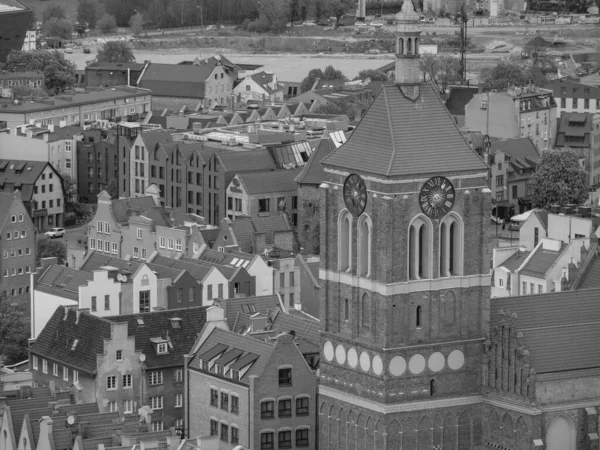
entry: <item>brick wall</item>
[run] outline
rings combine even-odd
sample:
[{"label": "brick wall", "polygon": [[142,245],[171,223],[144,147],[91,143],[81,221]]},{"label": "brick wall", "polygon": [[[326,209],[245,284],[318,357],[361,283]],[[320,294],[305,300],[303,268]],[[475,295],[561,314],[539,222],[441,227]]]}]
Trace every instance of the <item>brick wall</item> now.
[{"label": "brick wall", "polygon": [[297,229],[301,247],[303,247],[305,252],[312,254],[319,254],[319,248],[318,226],[319,218],[319,193],[318,186],[314,185],[299,185],[298,190],[299,203],[298,204],[298,220]]}]

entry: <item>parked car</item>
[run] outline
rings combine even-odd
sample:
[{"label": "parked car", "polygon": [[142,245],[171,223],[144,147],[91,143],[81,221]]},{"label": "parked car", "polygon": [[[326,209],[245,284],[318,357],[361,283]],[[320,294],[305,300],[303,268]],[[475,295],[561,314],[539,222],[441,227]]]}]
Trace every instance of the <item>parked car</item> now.
[{"label": "parked car", "polygon": [[63,51],[68,54],[72,54],[73,53],[73,49],[71,48],[67,48]]},{"label": "parked car", "polygon": [[56,227],[51,229],[43,234],[47,237],[52,238],[58,238],[63,237],[65,233],[65,229],[63,228],[56,228]]},{"label": "parked car", "polygon": [[86,54],[90,54],[91,52],[91,51],[88,47],[84,47],[83,49],[83,53]]}]

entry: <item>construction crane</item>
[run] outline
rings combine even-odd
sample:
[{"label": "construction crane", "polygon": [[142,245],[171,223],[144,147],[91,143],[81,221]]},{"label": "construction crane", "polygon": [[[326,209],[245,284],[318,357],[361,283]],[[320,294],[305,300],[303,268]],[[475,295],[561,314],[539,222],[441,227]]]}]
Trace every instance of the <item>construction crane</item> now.
[{"label": "construction crane", "polygon": [[460,75],[461,81],[465,82],[466,80],[467,69],[466,66],[466,57],[468,41],[467,37],[468,17],[466,10],[464,2],[460,9],[457,13],[455,17],[456,22],[458,22],[460,26],[459,42],[460,48]]}]

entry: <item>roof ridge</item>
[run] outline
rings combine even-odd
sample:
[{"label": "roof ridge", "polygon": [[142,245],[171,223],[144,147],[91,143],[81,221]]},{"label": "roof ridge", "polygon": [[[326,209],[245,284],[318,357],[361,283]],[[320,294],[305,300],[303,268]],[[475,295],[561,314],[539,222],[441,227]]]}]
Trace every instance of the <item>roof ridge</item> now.
[{"label": "roof ridge", "polygon": [[519,331],[530,331],[545,330],[561,328],[569,327],[582,326],[589,325],[600,324],[600,321],[594,321],[592,322],[585,322],[575,323],[556,325],[543,326],[539,327],[525,328],[519,328]]},{"label": "roof ridge", "polygon": [[388,123],[390,132],[390,136],[392,147],[392,154],[390,158],[386,175],[389,176],[391,172],[396,155],[396,151],[397,151],[396,147],[395,138],[393,130],[393,126],[391,118],[391,114],[390,107],[387,94],[387,90],[383,89],[384,99],[386,107]]}]

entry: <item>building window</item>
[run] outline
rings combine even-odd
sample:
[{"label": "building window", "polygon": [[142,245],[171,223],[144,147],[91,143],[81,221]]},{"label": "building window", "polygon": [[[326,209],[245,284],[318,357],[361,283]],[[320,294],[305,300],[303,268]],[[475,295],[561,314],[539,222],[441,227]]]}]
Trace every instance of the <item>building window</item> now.
[{"label": "building window", "polygon": [[229,440],[229,428],[227,424],[223,423],[221,423],[221,432],[220,439],[225,442],[228,442]]},{"label": "building window", "polygon": [[152,431],[155,432],[163,431],[163,427],[164,427],[163,421],[153,421],[152,424]]},{"label": "building window", "polygon": [[218,407],[218,398],[219,398],[217,390],[211,388],[210,391],[210,405],[216,407]]},{"label": "building window", "polygon": [[274,401],[263,401],[261,404],[261,419],[267,419],[274,418]]},{"label": "building window", "polygon": [[229,396],[227,393],[221,392],[221,409],[228,411],[229,409]]},{"label": "building window", "polygon": [[166,248],[166,238],[162,237],[160,237],[160,244],[159,244],[161,248]]},{"label": "building window", "polygon": [[58,365],[57,363],[53,363],[53,376],[58,377]]},{"label": "building window", "polygon": [[578,100],[577,98],[573,98],[572,101],[572,108],[576,109],[578,106]]},{"label": "building window", "polygon": [[261,450],[270,450],[274,449],[274,433],[272,432],[261,433]]},{"label": "building window", "polygon": [[159,371],[154,371],[150,372],[149,377],[149,384],[152,385],[159,385],[163,384],[163,371],[161,370]]},{"label": "building window", "polygon": [[527,282],[522,282],[522,295],[526,295],[527,293]]},{"label": "building window", "polygon": [[137,230],[137,239],[142,239],[143,237],[143,230],[139,228]]},{"label": "building window", "polygon": [[309,398],[307,397],[296,398],[296,415],[299,416],[303,416],[308,415],[309,411]]},{"label": "building window", "polygon": [[258,212],[260,213],[269,212],[270,210],[270,199],[266,198],[267,199],[259,199],[258,202]]},{"label": "building window", "polygon": [[278,416],[281,417],[291,417],[292,414],[291,399],[281,399],[283,400],[279,400],[278,407]]},{"label": "building window", "polygon": [[133,400],[124,400],[123,405],[124,413],[129,414],[133,413]]},{"label": "building window", "polygon": [[213,287],[212,285],[208,285],[207,290],[207,298],[208,300],[212,300],[213,298]]},{"label": "building window", "polygon": [[96,296],[92,296],[91,299],[91,308],[92,312],[98,311],[97,310],[97,298]]},{"label": "building window", "polygon": [[188,290],[188,301],[192,302],[193,301],[195,300],[195,289],[194,287],[190,287]]},{"label": "building window", "polygon": [[237,427],[233,426],[231,428],[231,441],[229,441],[233,444],[238,444],[239,442],[239,431]]},{"label": "building window", "polygon": [[151,408],[154,410],[158,410],[163,409],[163,396],[153,396],[151,397],[150,398]]},{"label": "building window", "polygon": [[178,251],[182,251],[182,241],[181,239],[177,239],[176,242],[175,250]]},{"label": "building window", "polygon": [[349,319],[349,300],[346,298],[344,301],[344,311],[343,309],[344,317],[344,321],[346,321],[346,323]]},{"label": "building window", "polygon": [[428,279],[432,277],[432,265],[431,261],[432,245],[431,223],[426,219],[422,217],[418,217],[411,225],[409,229],[408,249],[409,265],[409,279]]},{"label": "building window", "polygon": [[223,298],[223,285],[224,284],[220,283],[218,285],[218,298]]},{"label": "building window", "polygon": [[499,175],[497,176],[496,177],[496,186],[499,187],[504,185],[504,177],[503,175]]},{"label": "building window", "polygon": [[150,293],[149,289],[144,291],[140,291],[139,294],[139,312],[142,313],[146,312],[150,312]]},{"label": "building window", "polygon": [[279,386],[291,386],[292,384],[292,369],[290,368],[282,368],[284,369],[279,369]]},{"label": "building window", "polygon": [[132,388],[132,375],[130,374],[124,374],[126,375],[122,375],[122,380],[124,390],[125,389]]},{"label": "building window", "polygon": [[307,447],[309,444],[308,433],[309,429],[298,429],[300,430],[296,430],[296,446],[299,447]]},{"label": "building window", "polygon": [[117,402],[113,401],[109,401],[107,407],[108,411],[112,413],[114,412],[118,412],[118,409]]},{"label": "building window", "polygon": [[182,407],[183,405],[183,394],[181,393],[177,393],[175,396],[175,407],[178,408]]},{"label": "building window", "polygon": [[147,249],[143,248],[141,254],[141,259],[143,260],[147,260]]},{"label": "building window", "polygon": [[285,431],[280,431],[278,434],[278,448],[281,449],[287,449],[292,447],[291,436],[291,430],[283,430]]},{"label": "building window", "polygon": [[235,414],[239,414],[239,399],[236,395],[232,395],[231,398],[231,408],[230,412]]},{"label": "building window", "polygon": [[175,382],[182,382],[183,380],[183,369],[179,368],[180,369],[175,369],[175,373],[174,376]]},{"label": "building window", "polygon": [[168,353],[167,343],[160,343],[158,344],[157,345],[157,353],[160,354],[164,354]]},{"label": "building window", "polygon": [[539,240],[539,229],[538,227],[534,227],[534,247],[537,247]]},{"label": "building window", "polygon": [[168,249],[171,249],[171,251],[174,247],[174,240],[172,239],[168,239]]},{"label": "building window", "polygon": [[105,295],[104,302],[104,307],[105,311],[111,310],[110,309],[110,295]]},{"label": "building window", "polygon": [[79,379],[79,374],[77,370],[73,370],[73,381],[74,383],[78,383]]},{"label": "building window", "polygon": [[38,357],[34,355],[32,359],[33,368],[34,370],[38,370]]},{"label": "building window", "polygon": [[118,254],[118,244],[114,242],[112,244],[112,253],[114,254]]},{"label": "building window", "polygon": [[499,278],[498,281],[498,286],[500,287],[504,287],[504,280],[503,278]]},{"label": "building window", "polygon": [[107,379],[107,390],[115,390],[117,387],[116,380],[116,376],[108,376]]},{"label": "building window", "polygon": [[210,422],[210,435],[213,436],[217,436],[218,434],[218,427],[219,423],[215,420],[211,419]]}]

